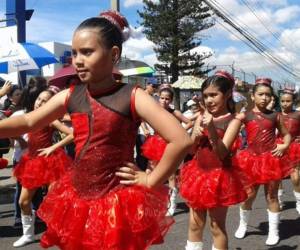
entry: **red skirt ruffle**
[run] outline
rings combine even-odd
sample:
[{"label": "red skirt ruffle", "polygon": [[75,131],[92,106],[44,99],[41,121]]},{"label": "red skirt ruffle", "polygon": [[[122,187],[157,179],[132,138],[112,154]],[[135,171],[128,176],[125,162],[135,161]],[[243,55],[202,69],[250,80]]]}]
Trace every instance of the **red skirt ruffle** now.
[{"label": "red skirt ruffle", "polygon": [[155,161],[160,161],[161,158],[163,154],[167,144],[165,140],[161,137],[158,135],[154,135],[148,137],[145,142],[142,146],[142,154],[147,158],[150,160]]},{"label": "red skirt ruffle", "polygon": [[290,145],[287,153],[293,165],[295,166],[299,165],[300,161],[300,144],[295,142],[292,142]]},{"label": "red skirt ruffle", "polygon": [[0,169],[6,168],[8,165],[8,160],[4,158],[0,158]]},{"label": "red skirt ruffle", "polygon": [[174,223],[173,219],[165,216],[167,211],[168,199],[168,192],[166,189],[154,190],[139,186],[121,187],[111,191],[102,197],[88,200],[78,196],[78,195],[71,182],[68,174],[57,182],[45,198],[38,211],[38,215],[47,225],[47,230],[41,238],[41,246],[45,248],[55,245],[62,249],[71,250],[140,250],[147,249],[151,244],[162,243],[163,239],[169,228]]},{"label": "red skirt ruffle", "polygon": [[251,180],[240,169],[233,167],[223,167],[207,168],[205,169],[198,165],[197,160],[193,159],[187,163],[180,171],[180,195],[187,201],[188,205],[194,209],[208,209],[218,207],[225,207],[242,202],[248,198],[248,194],[251,190]]},{"label": "red skirt ruffle", "polygon": [[[287,151],[287,154],[290,160],[294,167],[298,166],[300,162],[300,144],[295,142],[292,142],[289,147]],[[276,142],[279,144],[282,144],[283,142],[282,138],[277,138]]]},{"label": "red skirt ruffle", "polygon": [[237,163],[244,171],[249,173],[255,184],[265,184],[271,181],[278,181],[288,176],[292,172],[293,166],[287,154],[279,158],[272,155],[271,152],[267,152],[257,155],[250,152],[250,151],[246,149],[239,152],[236,156]]},{"label": "red skirt ruffle", "polygon": [[32,189],[40,187],[44,185],[47,185],[59,179],[65,173],[67,168],[71,165],[71,159],[66,154],[63,149],[56,149],[52,154],[47,157],[41,156],[31,157],[27,154],[23,155],[20,161],[16,167],[14,171],[14,175],[18,180],[22,186],[28,189]]}]

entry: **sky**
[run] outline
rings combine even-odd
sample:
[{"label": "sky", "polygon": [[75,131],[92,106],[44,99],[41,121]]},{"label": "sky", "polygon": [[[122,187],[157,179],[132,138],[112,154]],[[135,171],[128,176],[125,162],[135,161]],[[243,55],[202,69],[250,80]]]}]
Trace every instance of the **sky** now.
[{"label": "sky", "polygon": [[[216,0],[221,7],[228,13],[243,27],[271,49],[269,53],[276,56],[300,75],[300,0]],[[216,17],[216,25],[200,34],[203,39],[201,45],[194,50],[200,52],[210,52],[214,54],[206,61],[206,65],[221,65],[217,68],[231,69],[228,65],[234,65],[237,76],[243,79],[245,75],[247,81],[254,81],[255,76],[267,76],[281,82],[289,82],[300,86],[300,78],[293,77],[274,65],[265,60],[261,55],[255,52],[236,37],[236,32],[225,24],[222,20]],[[71,43],[72,34],[77,25],[86,18],[98,15],[101,11],[109,9],[111,0],[69,0],[65,1],[59,0],[26,0],[26,8],[35,10],[31,19],[27,24],[27,41],[38,42],[54,41],[67,43]],[[142,0],[120,0],[122,13],[126,16],[132,28],[132,36],[124,45],[123,55],[133,59],[143,60],[152,66],[157,62],[156,56],[153,50],[154,44],[146,38],[142,32],[141,21],[137,11],[143,8]],[[5,19],[5,0],[0,0],[0,17]]]}]

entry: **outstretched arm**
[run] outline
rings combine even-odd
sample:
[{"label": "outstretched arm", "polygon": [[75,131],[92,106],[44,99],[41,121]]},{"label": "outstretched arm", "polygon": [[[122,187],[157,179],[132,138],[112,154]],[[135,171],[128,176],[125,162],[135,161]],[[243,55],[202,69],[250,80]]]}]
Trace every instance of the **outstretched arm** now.
[{"label": "outstretched arm", "polygon": [[35,130],[41,127],[45,127],[53,121],[64,115],[65,111],[64,103],[68,92],[68,90],[64,90],[59,93],[50,99],[47,103],[36,110],[33,111],[24,115],[17,116],[6,119],[0,121],[0,138],[10,137],[14,137],[19,136],[33,130]]},{"label": "outstretched arm", "polygon": [[193,127],[193,124],[191,120],[183,115],[179,110],[175,110],[173,114],[174,114],[177,119],[181,122],[186,124],[185,127],[186,130],[188,130]]}]

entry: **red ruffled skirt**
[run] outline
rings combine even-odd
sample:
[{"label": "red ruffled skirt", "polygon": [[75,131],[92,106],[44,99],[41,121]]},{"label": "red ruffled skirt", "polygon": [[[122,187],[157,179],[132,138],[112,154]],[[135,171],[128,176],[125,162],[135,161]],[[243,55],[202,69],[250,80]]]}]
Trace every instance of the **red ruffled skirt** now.
[{"label": "red ruffled skirt", "polygon": [[155,161],[160,161],[161,158],[165,150],[167,144],[165,140],[163,138],[156,134],[157,135],[150,136],[147,138],[145,142],[142,146],[142,154],[147,158],[150,160]]},{"label": "red ruffled skirt", "polygon": [[[294,167],[298,166],[300,162],[300,144],[295,142],[292,142],[289,147],[287,151],[287,154],[290,160]],[[283,142],[284,141],[280,138],[279,137],[276,141],[277,144],[282,144]]]},{"label": "red ruffled skirt", "polygon": [[14,175],[18,180],[22,186],[28,189],[32,189],[40,187],[44,185],[47,185],[59,179],[65,173],[67,168],[71,165],[71,159],[66,154],[63,149],[56,149],[52,154],[47,157],[43,156],[32,157],[27,154],[23,155],[20,161],[16,167],[14,171]]},{"label": "red ruffled skirt", "polygon": [[45,248],[55,245],[62,249],[71,250],[139,250],[147,249],[151,244],[162,243],[163,239],[169,228],[174,223],[173,219],[165,216],[167,211],[168,199],[168,193],[167,189],[159,190],[150,189],[140,186],[120,187],[111,191],[100,198],[90,199],[86,199],[79,197],[70,180],[69,173],[57,182],[45,198],[38,211],[38,215],[47,225],[47,230],[41,238],[41,246]]},{"label": "red ruffled skirt", "polygon": [[288,176],[291,172],[293,168],[293,164],[291,162],[287,154],[279,158],[272,155],[271,152],[267,152],[257,155],[253,153],[246,149],[241,151],[237,154],[236,159],[239,165],[244,171],[249,173],[249,176],[251,176],[255,184],[265,184],[271,181],[278,181]]},{"label": "red ruffled skirt", "polygon": [[187,201],[188,205],[194,209],[207,209],[219,207],[225,207],[245,201],[252,189],[251,188],[252,185],[251,180],[245,173],[238,168],[233,166],[227,167],[223,166],[203,168],[199,165],[197,160],[194,159],[186,163],[187,164],[180,170],[180,195]]},{"label": "red ruffled skirt", "polygon": [[0,158],[0,169],[6,168],[8,165],[8,160],[4,158]]}]

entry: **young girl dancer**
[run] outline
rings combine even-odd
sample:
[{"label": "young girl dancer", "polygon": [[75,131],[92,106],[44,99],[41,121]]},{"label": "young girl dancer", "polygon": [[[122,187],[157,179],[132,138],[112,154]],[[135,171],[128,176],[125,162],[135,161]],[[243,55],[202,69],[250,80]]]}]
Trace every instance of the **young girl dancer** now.
[{"label": "young girl dancer", "polygon": [[203,115],[199,116],[195,123],[192,136],[196,150],[194,158],[183,167],[180,174],[180,194],[187,202],[190,208],[189,227],[186,250],[202,250],[203,246],[202,240],[204,227],[205,227],[207,212],[211,220],[210,225],[213,238],[213,245],[212,249],[228,249],[228,241],[225,226],[227,207],[241,202],[247,199],[247,193],[251,183],[247,176],[235,166],[231,162],[231,155],[233,152],[233,145],[238,134],[240,122],[234,119],[234,112],[232,96],[232,90],[234,83],[234,79],[230,74],[225,71],[217,71],[214,75],[205,80],[201,88],[202,95],[204,103],[206,109]]},{"label": "young girl dancer", "polygon": [[[254,102],[254,108],[250,112],[238,114],[236,119],[239,119],[244,123],[247,136],[247,148],[239,153],[237,157],[240,167],[249,172],[256,184],[255,190],[249,199],[243,203],[240,209],[240,224],[238,229],[235,234],[235,238],[244,238],[246,233],[250,212],[260,184],[264,184],[267,204],[268,208],[269,230],[268,237],[266,241],[266,245],[276,245],[279,241],[278,229],[280,210],[277,195],[279,183],[281,179],[290,174],[292,166],[289,161],[288,156],[284,154],[290,143],[291,137],[284,125],[278,113],[268,110],[267,107],[273,94],[273,90],[271,86],[271,79],[265,78],[258,78],[253,89],[252,99]],[[275,136],[276,127],[284,139],[282,144],[276,144],[276,134]]]},{"label": "young girl dancer", "polygon": [[[289,147],[288,154],[290,159],[296,167],[293,170],[290,176],[293,184],[294,189],[294,193],[296,200],[296,210],[300,215],[300,178],[299,174],[300,152],[300,143],[299,145],[300,139],[300,112],[293,110],[293,105],[295,97],[294,91],[290,89],[284,89],[280,97],[281,114],[284,122],[285,126],[289,132],[292,138],[292,142]],[[278,195],[279,199],[282,194],[284,189],[279,188]],[[279,138],[279,142],[282,143],[282,138]],[[280,203],[280,198],[279,201]]]},{"label": "young girl dancer", "polygon": [[[34,196],[38,188],[45,185],[48,185],[55,181],[65,172],[65,168],[71,163],[69,159],[61,147],[69,143],[73,140],[73,135],[71,130],[56,120],[49,125],[28,134],[28,153],[22,156],[21,160],[15,168],[14,174],[22,186],[19,202],[21,210],[21,216],[23,231],[23,236],[12,245],[15,247],[20,247],[25,245],[34,241],[34,215],[32,214],[31,203]],[[42,91],[36,99],[34,106],[35,110],[42,106],[52,97],[52,93],[49,91]],[[52,145],[53,133],[55,129],[56,129],[68,135],[61,141]]]},{"label": "young girl dancer", "polygon": [[[167,144],[165,140],[159,135],[156,132],[155,135],[148,137],[142,147],[142,152],[144,156],[150,160],[150,168],[154,168],[160,160],[164,152],[165,148]],[[171,114],[173,114],[178,121],[187,124],[187,130],[192,126],[191,120],[185,117],[181,112],[170,107],[173,100],[173,92],[170,87],[164,87],[159,90],[159,104],[166,110]],[[167,215],[169,216],[173,216],[175,212],[176,208],[176,198],[178,191],[176,181],[176,172],[169,179],[169,185],[170,201],[168,210]]]},{"label": "young girl dancer", "polygon": [[[130,85],[116,83],[112,75],[113,67],[120,58],[123,40],[122,31],[129,26],[126,19],[116,12],[103,12],[100,17],[90,18],[82,22],[75,31],[72,42],[72,61],[82,83],[73,86],[69,89],[63,90],[52,98],[43,106],[29,114],[0,122],[0,136],[12,135],[45,126],[65,113],[70,113],[74,130],[74,138],[76,146],[76,157],[70,170],[53,187],[44,200],[38,211],[38,215],[47,225],[47,230],[41,240],[42,247],[58,246],[62,249],[84,249],[139,250],[146,249],[152,244],[161,242],[173,220],[165,216],[167,209],[168,197],[167,192],[162,192],[164,181],[173,173],[191,145],[190,138],[174,117],[163,109],[149,96],[142,90]],[[129,161],[133,162],[133,150],[140,119],[145,120],[168,141],[164,155],[156,168],[150,173],[135,170]]]}]

